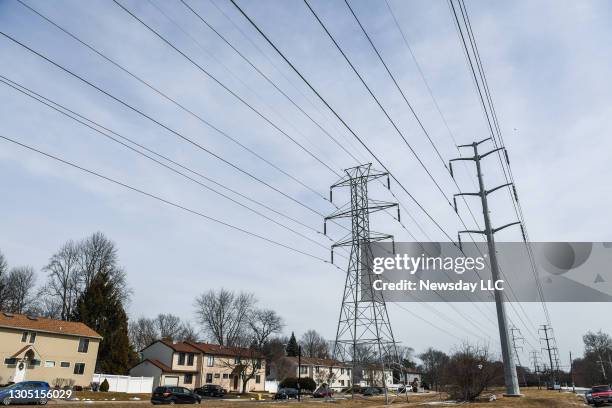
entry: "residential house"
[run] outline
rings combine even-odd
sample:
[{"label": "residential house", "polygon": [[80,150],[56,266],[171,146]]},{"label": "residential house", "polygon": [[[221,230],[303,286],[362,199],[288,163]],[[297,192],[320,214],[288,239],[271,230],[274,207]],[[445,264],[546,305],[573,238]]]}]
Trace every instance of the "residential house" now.
[{"label": "residential house", "polygon": [[298,377],[298,371],[301,378],[310,377],[316,382],[317,386],[326,385],[330,388],[338,391],[351,386],[351,369],[349,365],[332,359],[301,357],[301,366],[298,357],[285,357],[275,363],[276,367],[272,370],[272,376],[279,380],[289,377]]},{"label": "residential house", "polygon": [[63,386],[67,385],[86,386],[90,385],[96,364],[99,345],[102,337],[92,329],[80,322],[71,322],[4,312],[0,314],[0,384],[30,380],[47,382],[52,386]]},{"label": "residential house", "polygon": [[[411,385],[417,379],[418,384],[421,384],[421,373],[412,369],[405,369],[402,374],[387,368],[384,369],[384,381],[387,387],[392,389],[398,387],[406,381]],[[381,370],[380,365],[375,364],[371,364],[364,367],[360,367],[357,371],[359,381],[359,385],[363,387],[373,386],[382,387],[383,385],[383,370]],[[400,378],[400,375],[405,376],[405,378]]]},{"label": "residential house", "polygon": [[258,352],[249,348],[230,347],[198,342],[181,342],[175,343],[165,340],[158,340],[141,351],[142,361],[130,370],[130,375],[137,376],[154,376],[154,386],[165,385],[178,385],[193,389],[206,384],[215,384],[220,385],[230,392],[242,392],[244,386],[244,391],[249,392],[264,391],[265,385],[264,377],[265,369],[265,362],[263,356]]}]

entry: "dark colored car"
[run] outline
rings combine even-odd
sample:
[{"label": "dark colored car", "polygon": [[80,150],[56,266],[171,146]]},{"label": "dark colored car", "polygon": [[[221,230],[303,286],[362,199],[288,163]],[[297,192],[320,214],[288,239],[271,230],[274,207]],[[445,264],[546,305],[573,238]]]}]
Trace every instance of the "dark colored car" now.
[{"label": "dark colored car", "polygon": [[48,395],[50,388],[48,383],[40,381],[24,381],[0,389],[0,403],[4,405],[36,403],[42,405],[47,404],[50,396]]},{"label": "dark colored car", "polygon": [[371,396],[380,395],[382,392],[380,388],[376,387],[368,387],[363,390],[363,395],[366,396]]},{"label": "dark colored car", "polygon": [[194,392],[200,396],[217,397],[222,397],[226,395],[226,390],[219,385],[211,384],[207,384],[203,386],[195,389]]},{"label": "dark colored car", "polygon": [[612,403],[612,388],[608,385],[600,385],[596,386],[593,386],[591,390],[591,396],[593,400],[593,404],[596,406],[601,406],[607,403]]},{"label": "dark colored car", "polygon": [[586,400],[587,404],[591,405],[593,404],[592,391],[590,390],[588,391],[586,391],[584,395]]},{"label": "dark colored car", "polygon": [[277,392],[274,397],[274,399],[289,399],[293,398],[293,399],[297,398],[298,394],[298,390],[293,388],[282,388],[277,391]]},{"label": "dark colored car", "polygon": [[333,392],[330,388],[321,386],[323,387],[321,387],[317,388],[312,394],[314,398],[326,398],[331,397],[333,396]]},{"label": "dark colored car", "polygon": [[155,389],[150,400],[152,404],[193,404],[201,402],[201,397],[187,388],[175,386],[160,386]]}]

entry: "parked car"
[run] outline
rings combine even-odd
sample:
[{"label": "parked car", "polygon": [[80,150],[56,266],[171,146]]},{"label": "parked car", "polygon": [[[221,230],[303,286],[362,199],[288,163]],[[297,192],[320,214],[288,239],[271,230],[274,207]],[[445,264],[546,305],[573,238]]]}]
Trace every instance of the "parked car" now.
[{"label": "parked car", "polygon": [[380,388],[376,387],[368,387],[363,390],[363,395],[366,396],[373,396],[378,395],[382,393],[382,391]]},{"label": "parked car", "polygon": [[201,402],[201,397],[197,394],[186,388],[174,386],[159,386],[154,391],[151,398],[151,404],[193,404]]},{"label": "parked car", "polygon": [[217,397],[221,397],[225,396],[227,392],[224,388],[219,385],[213,384],[207,384],[203,386],[195,389],[194,392],[200,396]]},{"label": "parked car", "polygon": [[332,397],[333,395],[333,390],[327,387],[322,386],[318,388],[312,394],[314,398],[325,398]]},{"label": "parked car", "polygon": [[25,381],[23,382],[16,383],[0,389],[0,403],[4,405],[17,404],[37,403],[38,404],[43,405],[47,404],[49,397],[49,392],[50,388],[48,382],[36,381]]},{"label": "parked car", "polygon": [[290,398],[296,399],[298,395],[298,390],[293,388],[282,388],[277,391],[277,392],[274,397],[274,399],[292,399]]},{"label": "parked car", "polygon": [[593,400],[593,404],[596,406],[601,406],[607,403],[612,403],[612,388],[608,385],[600,385],[596,386],[593,386],[591,390],[591,396]]},{"label": "parked car", "polygon": [[584,395],[586,403],[590,405],[594,404],[593,403],[592,392],[592,390],[587,390]]}]

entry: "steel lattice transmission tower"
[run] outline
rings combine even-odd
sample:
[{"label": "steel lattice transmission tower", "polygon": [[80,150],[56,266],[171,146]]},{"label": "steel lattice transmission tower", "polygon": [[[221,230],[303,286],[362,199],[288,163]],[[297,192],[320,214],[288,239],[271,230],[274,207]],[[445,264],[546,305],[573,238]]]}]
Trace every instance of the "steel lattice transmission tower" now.
[{"label": "steel lattice transmission tower", "polygon": [[376,212],[398,207],[398,219],[399,211],[398,204],[368,199],[368,184],[375,180],[386,177],[389,188],[389,174],[372,169],[371,163],[346,169],[344,177],[330,187],[330,202],[334,188],[349,187],[351,200],[326,218],[325,221],[347,218],[351,218],[351,229],[348,235],[332,245],[332,261],[335,247],[350,247],[350,255],[334,346],[334,358],[346,362],[350,361],[352,365],[351,384],[355,383],[355,366],[363,362],[363,358],[367,355],[370,362],[373,356],[378,368],[382,368],[382,383],[387,398],[387,370],[391,370],[393,365],[399,362],[396,345],[382,292],[374,290],[372,284],[375,279],[381,279],[371,269],[373,255],[370,244],[393,239],[392,235],[373,232],[370,228],[370,214]]}]

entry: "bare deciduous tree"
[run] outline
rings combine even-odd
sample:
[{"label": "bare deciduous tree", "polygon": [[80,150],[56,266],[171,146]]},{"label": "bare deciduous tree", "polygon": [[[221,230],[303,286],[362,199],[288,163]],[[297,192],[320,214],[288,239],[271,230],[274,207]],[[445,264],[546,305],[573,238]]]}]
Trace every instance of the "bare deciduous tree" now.
[{"label": "bare deciduous tree", "polygon": [[0,310],[4,310],[6,307],[6,283],[8,271],[8,264],[2,252],[0,252]]},{"label": "bare deciduous tree", "polygon": [[183,327],[181,320],[178,316],[170,314],[157,314],[159,315],[155,318],[155,322],[160,338],[169,340],[173,341],[179,338],[182,331]]},{"label": "bare deciduous tree", "polygon": [[25,313],[30,312],[35,293],[35,275],[34,270],[31,266],[13,267],[7,276],[5,289],[6,293],[6,308],[9,312],[18,313]]},{"label": "bare deciduous tree", "polygon": [[280,333],[284,325],[282,318],[274,311],[270,309],[260,309],[252,311],[249,321],[249,326],[253,335],[254,341],[258,349],[262,349],[263,346],[272,334]]},{"label": "bare deciduous tree", "polygon": [[130,342],[135,350],[139,351],[155,341],[162,339],[167,339],[171,341],[197,341],[198,337],[197,332],[189,322],[182,322],[180,318],[174,315],[168,314],[161,314],[154,318],[141,317],[129,322],[129,334]]},{"label": "bare deciduous tree", "polygon": [[79,245],[73,241],[69,241],[61,247],[59,251],[52,256],[48,264],[43,268],[48,274],[48,279],[41,294],[47,305],[50,305],[57,309],[59,304],[59,318],[66,321],[72,313],[80,292],[80,284],[81,280],[79,259],[80,253]]},{"label": "bare deciduous tree", "polygon": [[310,329],[303,334],[300,340],[300,344],[302,348],[302,352],[304,356],[308,357],[321,358],[329,358],[329,354],[328,343],[319,333],[312,329]]},{"label": "bare deciduous tree", "polygon": [[234,292],[222,288],[218,291],[211,290],[198,296],[195,301],[195,311],[198,322],[202,325],[205,333],[211,337],[211,339],[221,345],[234,346],[242,345],[246,337],[245,332],[248,328],[249,319],[255,303],[255,297],[251,294],[241,292],[237,294]]},{"label": "bare deciduous tree", "polygon": [[137,319],[129,321],[128,332],[131,344],[135,351],[139,351],[155,341],[160,339],[158,331],[154,319],[145,318],[144,316]]}]

